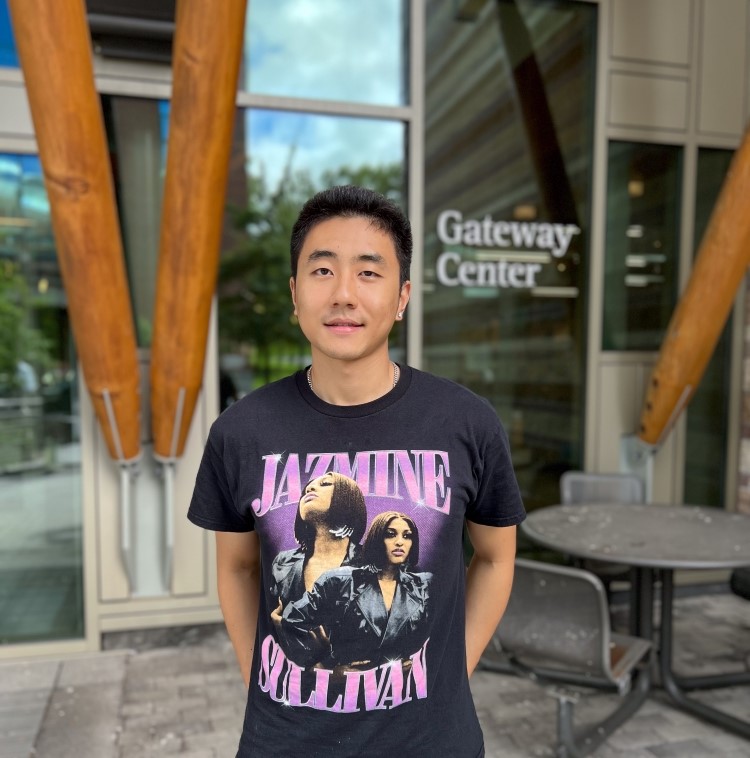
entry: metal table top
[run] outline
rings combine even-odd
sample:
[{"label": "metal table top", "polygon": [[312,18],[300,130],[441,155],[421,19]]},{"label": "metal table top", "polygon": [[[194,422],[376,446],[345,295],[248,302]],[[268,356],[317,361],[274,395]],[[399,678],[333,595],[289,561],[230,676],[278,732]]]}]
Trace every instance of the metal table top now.
[{"label": "metal table top", "polygon": [[656,504],[611,504],[579,504],[550,506],[531,512],[521,526],[522,532],[533,541],[545,547],[580,557],[644,567],[672,569],[698,569],[731,568],[750,564],[750,516],[728,512],[708,507]]}]

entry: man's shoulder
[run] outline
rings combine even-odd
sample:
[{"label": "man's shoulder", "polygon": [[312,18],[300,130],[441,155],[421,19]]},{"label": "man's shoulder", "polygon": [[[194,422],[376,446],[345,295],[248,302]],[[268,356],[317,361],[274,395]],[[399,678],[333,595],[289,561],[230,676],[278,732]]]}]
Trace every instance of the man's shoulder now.
[{"label": "man's shoulder", "polygon": [[417,369],[412,369],[412,384],[416,394],[428,403],[449,403],[457,409],[469,410],[481,414],[495,415],[494,409],[488,400],[456,381]]},{"label": "man's shoulder", "polygon": [[297,389],[295,375],[291,375],[284,378],[262,386],[252,391],[234,403],[221,413],[212,425],[212,434],[222,434],[229,433],[237,427],[247,430],[249,423],[258,424],[266,417],[272,416],[280,410],[288,408],[291,400],[299,394]]}]

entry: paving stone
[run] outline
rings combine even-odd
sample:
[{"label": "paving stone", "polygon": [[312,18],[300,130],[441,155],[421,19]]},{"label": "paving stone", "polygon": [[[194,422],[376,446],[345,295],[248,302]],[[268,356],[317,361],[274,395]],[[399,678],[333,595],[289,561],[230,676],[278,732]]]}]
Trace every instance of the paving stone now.
[{"label": "paving stone", "polygon": [[723,757],[736,751],[741,751],[746,758],[750,758],[750,741],[726,732],[719,732],[715,730],[712,734],[703,736],[702,741],[709,747],[709,756],[719,756]]},{"label": "paving stone", "polygon": [[591,758],[653,758],[653,754],[643,749],[616,749],[606,744],[598,748]]},{"label": "paving stone", "polygon": [[29,736],[24,736],[4,737],[0,738],[0,758],[29,758],[30,755],[33,755],[33,735]]},{"label": "paving stone", "polygon": [[62,687],[77,686],[95,684],[115,683],[119,684],[123,682],[125,675],[125,669],[129,653],[124,652],[110,653],[105,652],[81,658],[77,658],[66,661],[62,664],[57,686]]},{"label": "paving stone", "polygon": [[153,704],[149,701],[144,702],[132,702],[123,704],[120,710],[122,716],[126,718],[131,717],[142,716],[150,714],[154,712]]},{"label": "paving stone", "polygon": [[120,683],[106,683],[97,685],[93,684],[54,690],[35,746],[38,754],[44,758],[81,758],[88,756],[99,758],[114,758],[116,752],[117,728],[119,724],[118,714],[121,701],[122,688]]},{"label": "paving stone", "polygon": [[693,739],[652,746],[648,751],[661,758],[705,758],[711,755],[711,751],[705,743],[700,740]]},{"label": "paving stone", "polygon": [[56,661],[29,661],[25,662],[6,662],[0,663],[0,692],[19,692],[25,690],[33,690],[50,689],[53,685],[58,674],[60,663]]},{"label": "paving stone", "polygon": [[[0,693],[0,758],[28,758],[43,719],[50,695],[50,689],[44,689],[5,691]],[[33,681],[38,684],[38,679]]]},{"label": "paving stone", "polygon": [[231,735],[223,733],[209,732],[201,734],[190,735],[185,738],[185,746],[188,750],[211,749],[218,755],[223,756],[235,755],[237,750],[240,734],[239,729],[236,735]]}]

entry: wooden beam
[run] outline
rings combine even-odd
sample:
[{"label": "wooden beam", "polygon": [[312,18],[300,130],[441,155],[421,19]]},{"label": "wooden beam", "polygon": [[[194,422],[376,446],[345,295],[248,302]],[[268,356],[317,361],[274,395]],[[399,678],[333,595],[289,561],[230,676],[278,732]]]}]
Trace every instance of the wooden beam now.
[{"label": "wooden beam", "polygon": [[239,66],[242,52],[246,0],[180,0],[177,7],[176,32],[173,51],[173,90],[170,114],[167,160],[154,321],[151,370],[151,406],[155,456],[168,460],[181,456],[202,381],[211,304],[216,283],[229,158],[232,137]]},{"label": "wooden beam", "polygon": [[91,46],[83,0],[9,0],[16,45],[24,77],[48,196],[58,258],[68,301],[68,309],[83,374],[110,454],[118,460],[133,460],[140,454],[139,376],[135,335],[106,137],[99,98],[94,83]]},{"label": "wooden beam", "polygon": [[728,317],[739,285],[750,263],[750,131],[749,129],[733,159],[697,255],[688,284],[673,314],[648,386],[641,417],[638,438],[648,445],[660,445],[683,409],[688,404],[698,385]]}]

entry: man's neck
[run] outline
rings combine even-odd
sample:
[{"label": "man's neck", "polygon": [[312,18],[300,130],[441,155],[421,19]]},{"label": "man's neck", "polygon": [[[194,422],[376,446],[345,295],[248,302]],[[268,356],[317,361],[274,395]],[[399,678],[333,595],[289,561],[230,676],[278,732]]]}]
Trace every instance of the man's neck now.
[{"label": "man's neck", "polygon": [[385,352],[355,361],[343,361],[313,354],[312,370],[309,376],[312,382],[313,392],[324,401],[334,405],[349,406],[370,402],[388,393],[394,387],[395,367]]}]

